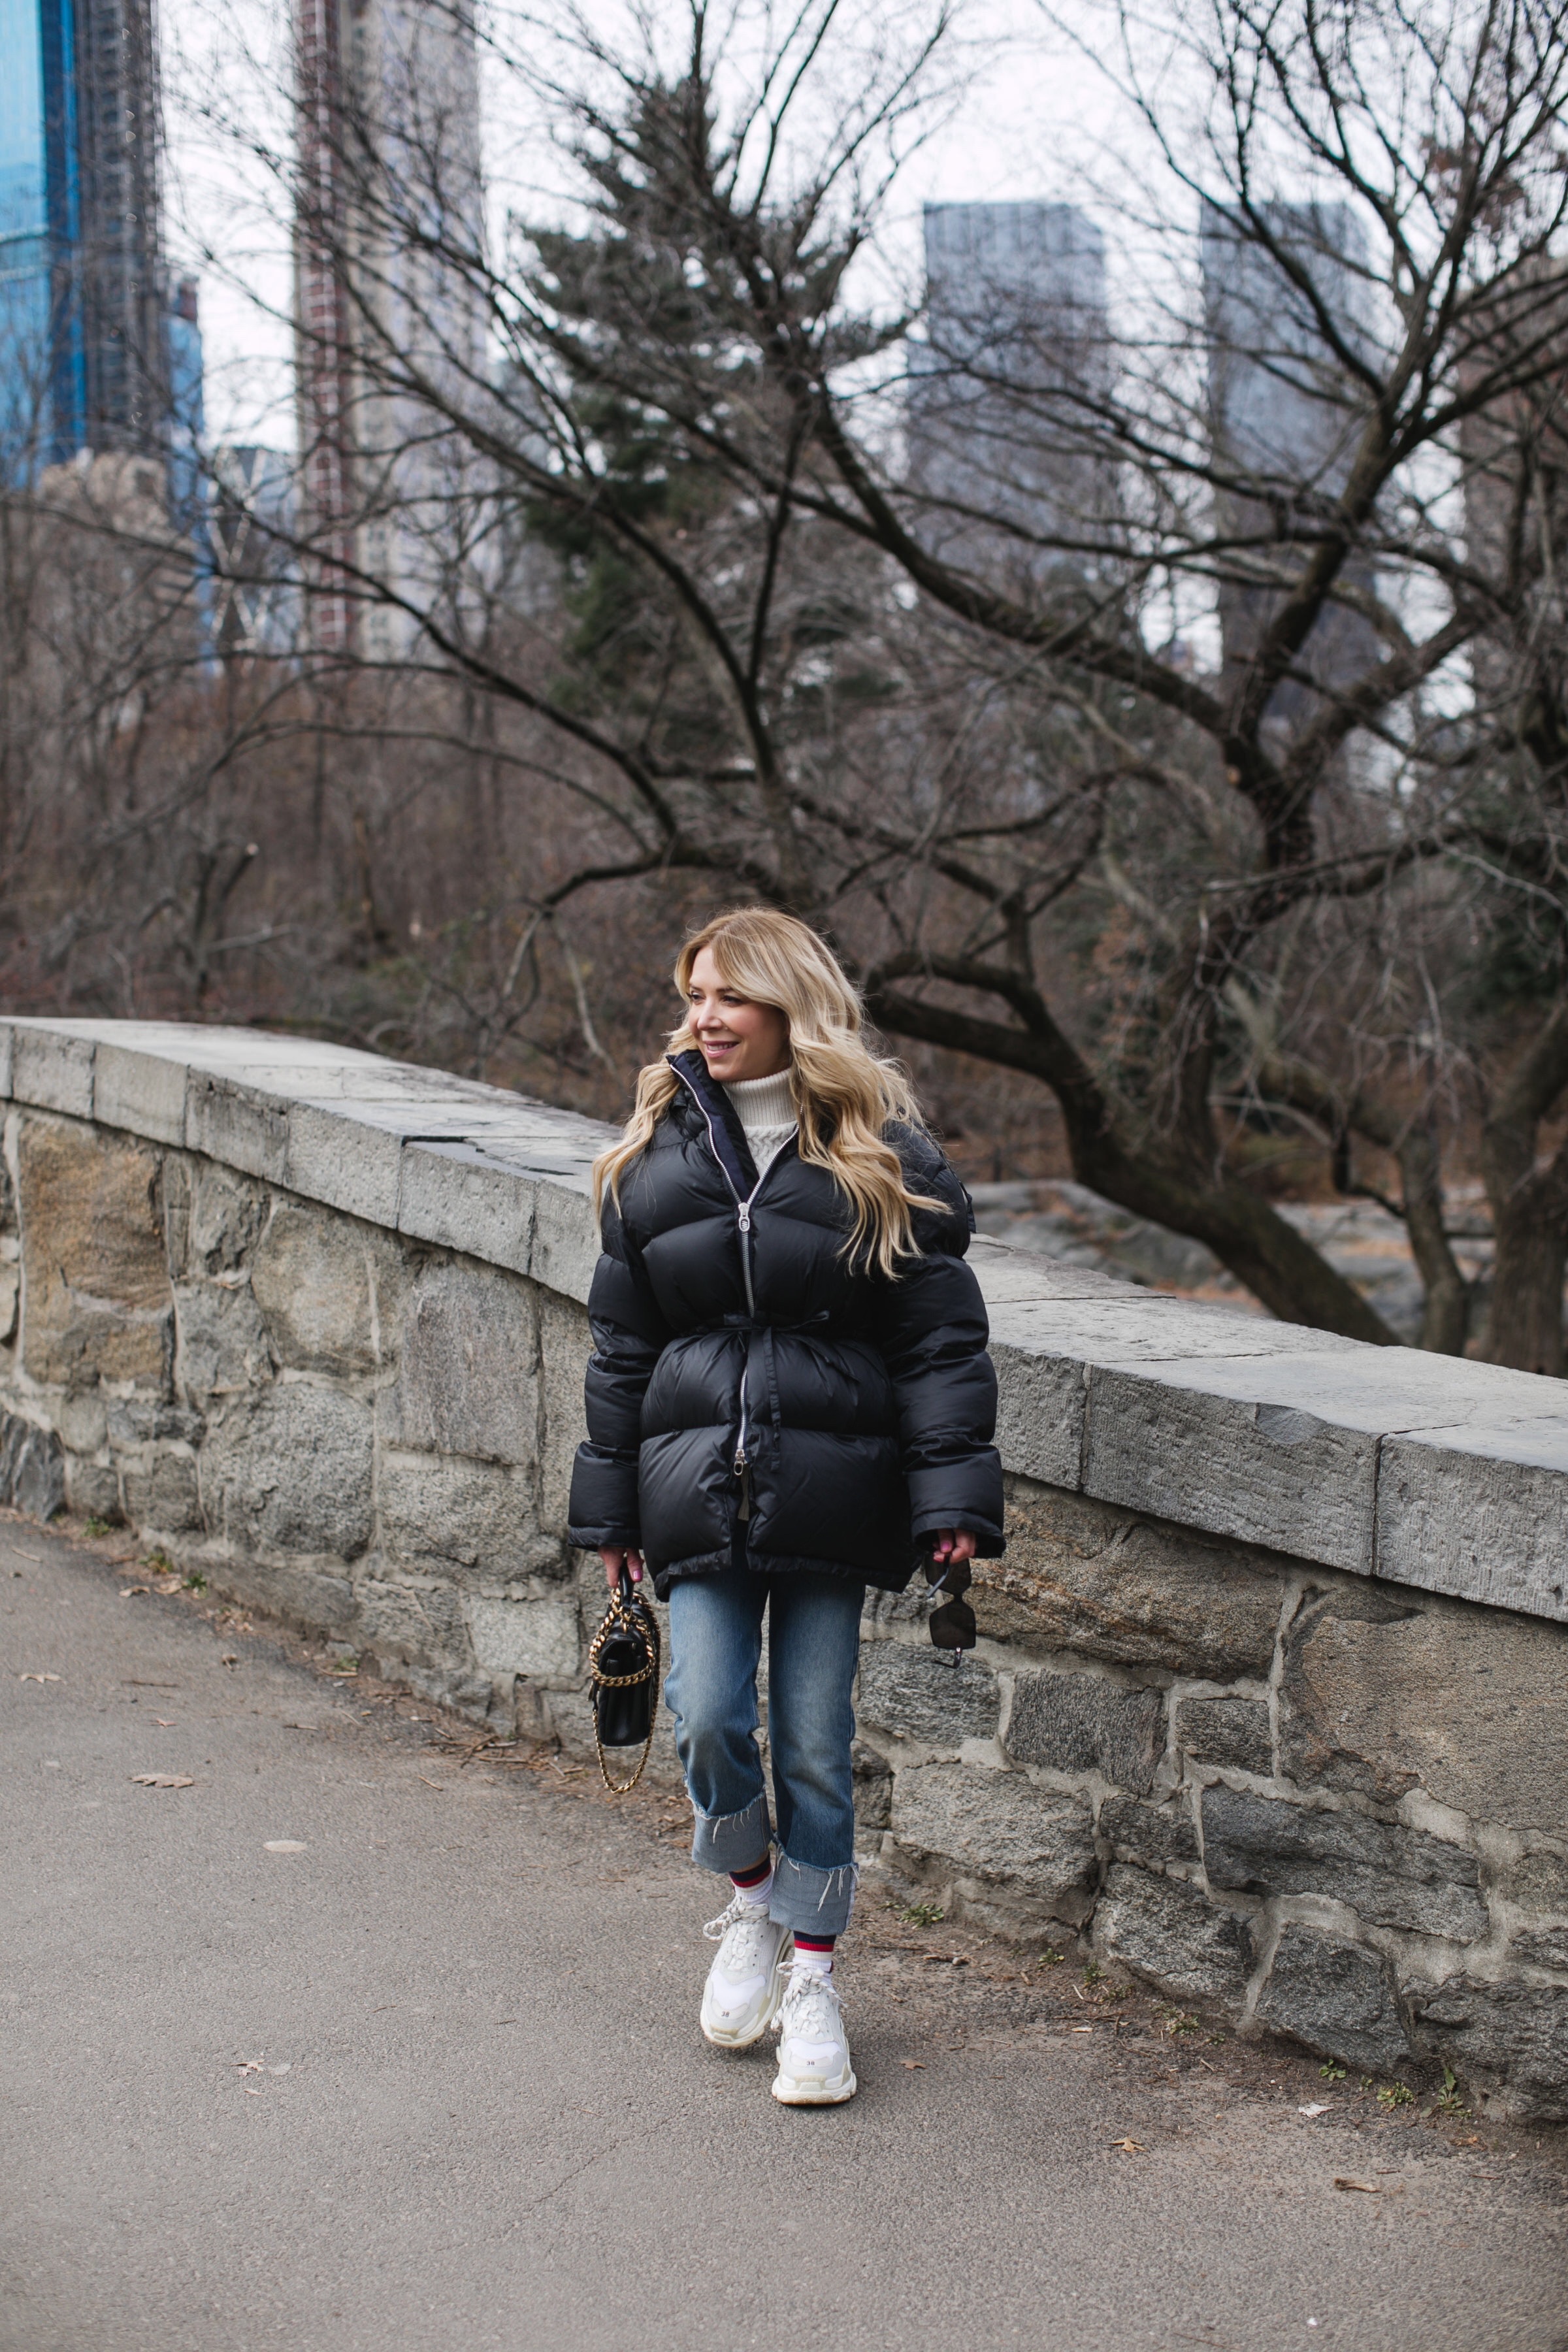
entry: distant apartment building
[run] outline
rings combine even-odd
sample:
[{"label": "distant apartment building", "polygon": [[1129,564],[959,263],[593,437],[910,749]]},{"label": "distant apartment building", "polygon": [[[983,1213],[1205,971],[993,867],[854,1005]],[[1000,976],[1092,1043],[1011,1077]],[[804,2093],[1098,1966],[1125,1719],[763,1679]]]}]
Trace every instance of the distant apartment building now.
[{"label": "distant apartment building", "polygon": [[160,105],[152,0],[0,0],[0,461],[13,481],[90,452],[167,457],[174,466],[172,491],[178,500],[182,477],[171,415],[176,383],[184,416],[199,415],[201,362],[193,285],[171,294],[162,261],[159,194]]},{"label": "distant apartment building", "polygon": [[908,477],[921,501],[919,529],[924,541],[946,560],[1023,590],[1092,564],[1089,545],[1105,524],[1110,489],[1087,404],[1109,379],[1110,359],[1104,246],[1100,231],[1082,210],[1064,202],[929,204],[924,212],[926,306],[924,340],[911,343],[907,415]]},{"label": "distant apartment building", "polygon": [[302,530],[310,549],[305,574],[309,631],[318,651],[355,648],[373,659],[395,657],[417,632],[416,619],[363,589],[367,578],[418,610],[453,603],[472,483],[462,441],[441,423],[444,398],[470,408],[483,378],[484,318],[459,256],[483,250],[477,54],[471,19],[442,0],[294,0],[300,183],[295,228],[297,398]]},{"label": "distant apartment building", "polygon": [[[1222,658],[1229,676],[1250,658],[1280,599],[1269,578],[1299,572],[1307,543],[1289,535],[1289,517],[1304,522],[1316,504],[1332,502],[1348,480],[1361,420],[1349,373],[1324,329],[1319,305],[1348,351],[1367,333],[1363,238],[1352,210],[1346,205],[1274,202],[1258,208],[1264,231],[1285,262],[1232,209],[1205,203],[1200,226],[1210,435],[1225,485],[1215,496],[1217,531],[1234,544],[1217,558]],[[1381,643],[1369,620],[1345,604],[1330,604],[1297,664],[1304,676],[1276,689],[1268,716],[1290,724],[1364,674],[1380,657]],[[1373,588],[1376,572],[1368,558],[1356,554],[1346,563],[1340,580],[1346,588]]]}]

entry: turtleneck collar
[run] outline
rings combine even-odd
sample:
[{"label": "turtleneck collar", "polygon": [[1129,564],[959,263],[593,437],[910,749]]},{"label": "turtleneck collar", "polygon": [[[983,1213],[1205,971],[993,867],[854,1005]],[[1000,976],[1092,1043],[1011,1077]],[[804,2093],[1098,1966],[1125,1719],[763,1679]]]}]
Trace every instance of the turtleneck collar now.
[{"label": "turtleneck collar", "polygon": [[789,1069],[763,1077],[725,1083],[724,1090],[749,1135],[753,1129],[793,1129],[796,1124],[796,1113],[792,1093]]}]

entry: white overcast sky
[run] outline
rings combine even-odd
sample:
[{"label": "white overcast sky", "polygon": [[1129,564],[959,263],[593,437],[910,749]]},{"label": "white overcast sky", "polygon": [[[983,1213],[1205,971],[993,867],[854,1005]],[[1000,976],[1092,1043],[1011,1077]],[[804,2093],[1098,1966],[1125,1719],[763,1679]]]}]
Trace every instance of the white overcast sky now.
[{"label": "white overcast sky", "polygon": [[[292,436],[287,319],[289,281],[289,243],[263,169],[246,161],[245,138],[261,148],[286,136],[287,116],[279,97],[287,71],[287,0],[162,0],[169,155],[165,229],[173,265],[195,270],[201,288],[210,437],[286,446]],[[901,177],[890,230],[893,266],[908,269],[917,254],[920,205],[926,200],[1081,198],[1088,145],[1110,120],[1101,80],[1047,21],[1035,0],[968,0],[961,20],[975,78],[958,111]],[[560,177],[553,157],[527,137],[493,72],[485,85],[483,130],[493,205],[529,182],[548,190]],[[201,115],[216,102],[231,120],[217,135],[204,131]],[[881,0],[855,0],[860,8],[878,9]]]}]

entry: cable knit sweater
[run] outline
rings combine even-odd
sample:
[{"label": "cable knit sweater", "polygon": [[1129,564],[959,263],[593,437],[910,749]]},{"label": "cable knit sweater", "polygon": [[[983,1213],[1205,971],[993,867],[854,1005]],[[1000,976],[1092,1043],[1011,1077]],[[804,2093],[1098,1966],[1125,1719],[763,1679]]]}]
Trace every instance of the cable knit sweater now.
[{"label": "cable knit sweater", "polygon": [[724,1090],[742,1126],[760,1180],[777,1155],[796,1133],[797,1122],[788,1070],[763,1078],[728,1083]]}]

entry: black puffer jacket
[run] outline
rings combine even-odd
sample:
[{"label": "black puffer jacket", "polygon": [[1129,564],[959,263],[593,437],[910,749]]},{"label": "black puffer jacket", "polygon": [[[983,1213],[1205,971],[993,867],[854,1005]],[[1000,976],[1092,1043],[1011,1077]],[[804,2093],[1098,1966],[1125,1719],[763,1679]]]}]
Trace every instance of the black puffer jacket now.
[{"label": "black puffer jacket", "polygon": [[607,1201],[589,1307],[595,1347],[586,1379],[588,1438],[576,1455],[570,1506],[570,1540],[584,1549],[635,1545],[645,1552],[661,1598],[678,1579],[726,1569],[742,1557],[759,1569],[837,1571],[895,1591],[909,1582],[923,1538],[942,1527],[973,1530],[985,1557],[1004,1550],[1001,1470],[993,1440],[996,1398],[985,1311],[973,1274],[963,1262],[972,1223],[963,1189],[931,1139],[910,1129],[890,1129],[911,1189],[951,1203],[947,1213],[914,1213],[920,1252],[891,1282],[849,1262],[844,1248],[850,1220],[844,1197],[827,1171],[802,1163],[792,1140],[759,1181],[739,1118],[697,1053],[674,1058],[684,1088],[622,1181],[620,1212]]}]

